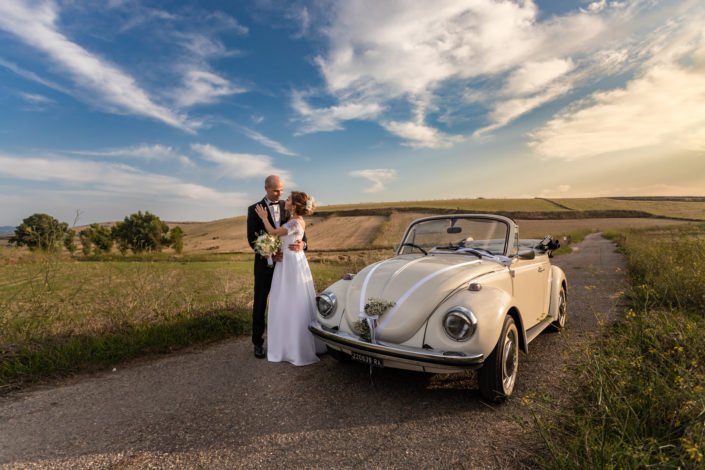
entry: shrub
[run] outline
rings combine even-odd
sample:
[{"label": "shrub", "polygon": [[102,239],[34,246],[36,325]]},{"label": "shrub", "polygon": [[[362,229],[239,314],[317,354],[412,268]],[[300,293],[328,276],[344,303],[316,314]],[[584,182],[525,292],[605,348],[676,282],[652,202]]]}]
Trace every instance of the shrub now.
[{"label": "shrub", "polygon": [[111,250],[114,243],[111,234],[111,230],[96,223],[94,223],[79,233],[82,243],[87,243],[84,247],[83,253],[87,255],[90,253],[90,249],[94,246],[94,254],[109,253]]},{"label": "shrub", "polygon": [[10,238],[9,242],[21,246],[26,246],[33,250],[38,249],[44,251],[54,251],[57,247],[58,242],[63,240],[68,230],[68,224],[59,222],[58,220],[46,214],[40,213],[36,213],[24,219],[21,225],[16,228],[14,236]]},{"label": "shrub", "polygon": [[182,229],[178,226],[171,229],[170,234],[170,243],[172,247],[176,252],[176,253],[181,254],[183,250],[183,241],[184,233]]},{"label": "shrub", "polygon": [[138,213],[125,217],[124,221],[117,224],[112,228],[112,237],[118,242],[121,252],[129,247],[134,253],[141,253],[147,251],[161,251],[162,247],[170,244],[170,240],[166,236],[169,230],[168,225],[162,221],[155,215],[147,211],[143,214],[139,210]]}]

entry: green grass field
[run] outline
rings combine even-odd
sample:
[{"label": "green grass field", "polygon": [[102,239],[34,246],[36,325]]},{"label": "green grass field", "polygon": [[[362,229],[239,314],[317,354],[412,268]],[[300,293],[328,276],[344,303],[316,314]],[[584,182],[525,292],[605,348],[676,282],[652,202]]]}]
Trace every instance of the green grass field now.
[{"label": "green grass field", "polygon": [[[170,257],[165,255],[130,257],[123,261],[78,261],[65,254],[48,255],[4,247],[0,249],[0,391],[46,376],[71,372],[95,365],[107,365],[151,352],[163,352],[188,345],[210,341],[249,332],[252,290],[252,255],[223,255]],[[311,265],[316,288],[320,290],[339,278],[355,261],[348,255],[327,254],[312,258]],[[374,258],[365,253],[352,255],[362,264]]]},{"label": "green grass field", "polygon": [[625,314],[594,343],[584,349],[573,371],[574,394],[567,407],[555,407],[556,401],[549,399],[545,406],[555,411],[547,424],[539,424],[538,429],[545,440],[551,457],[541,464],[551,469],[621,468],[702,469],[705,464],[705,410],[705,261],[705,224],[693,224],[686,226],[616,231],[607,235],[616,240],[627,257],[631,281]]}]

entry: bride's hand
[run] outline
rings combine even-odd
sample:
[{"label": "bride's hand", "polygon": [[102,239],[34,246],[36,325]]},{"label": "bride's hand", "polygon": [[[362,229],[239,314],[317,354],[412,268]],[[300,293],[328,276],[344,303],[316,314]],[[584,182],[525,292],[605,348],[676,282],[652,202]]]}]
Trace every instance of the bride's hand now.
[{"label": "bride's hand", "polygon": [[268,212],[267,209],[260,204],[258,204],[255,208],[255,210],[257,214],[263,221],[267,219]]}]

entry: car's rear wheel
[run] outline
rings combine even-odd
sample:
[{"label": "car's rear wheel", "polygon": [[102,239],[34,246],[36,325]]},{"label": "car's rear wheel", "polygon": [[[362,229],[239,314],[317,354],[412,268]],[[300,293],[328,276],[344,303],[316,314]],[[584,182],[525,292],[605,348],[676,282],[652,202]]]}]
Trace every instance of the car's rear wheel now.
[{"label": "car's rear wheel", "polygon": [[558,305],[558,318],[553,322],[552,322],[551,326],[554,331],[559,331],[565,328],[566,323],[567,319],[567,298],[565,288],[561,287],[559,294]]},{"label": "car's rear wheel", "polygon": [[478,378],[481,396],[494,402],[501,402],[507,399],[512,393],[517,378],[519,355],[519,334],[513,318],[508,314],[505,318],[500,337],[494,349],[478,372]]}]

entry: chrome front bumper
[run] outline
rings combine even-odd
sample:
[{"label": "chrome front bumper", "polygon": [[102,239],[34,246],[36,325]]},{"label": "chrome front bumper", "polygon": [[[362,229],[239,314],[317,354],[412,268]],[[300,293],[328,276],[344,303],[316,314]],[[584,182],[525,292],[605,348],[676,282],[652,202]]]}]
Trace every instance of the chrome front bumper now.
[{"label": "chrome front bumper", "polygon": [[459,372],[478,368],[482,366],[484,359],[484,354],[468,355],[452,351],[439,351],[391,344],[380,341],[373,343],[364,341],[347,333],[328,328],[314,322],[309,325],[309,329],[313,334],[326,343],[329,348],[340,351],[349,355],[356,353],[361,355],[380,359],[384,367],[396,368],[437,373]]}]

